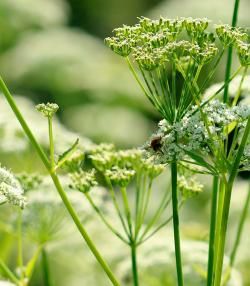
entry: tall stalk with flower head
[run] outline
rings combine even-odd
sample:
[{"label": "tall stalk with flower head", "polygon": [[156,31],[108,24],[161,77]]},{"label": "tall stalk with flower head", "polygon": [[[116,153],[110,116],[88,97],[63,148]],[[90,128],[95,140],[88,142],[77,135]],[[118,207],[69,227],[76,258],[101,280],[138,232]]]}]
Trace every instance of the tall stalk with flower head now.
[{"label": "tall stalk with flower head", "polygon": [[[147,18],[139,18],[139,24],[132,27],[126,26],[114,30],[114,37],[104,39],[106,43],[116,54],[124,57],[135,79],[146,96],[164,119],[160,122],[158,132],[151,138],[158,141],[158,148],[149,150],[149,155],[162,163],[169,163],[171,167],[173,216],[176,262],[178,286],[184,285],[183,279],[179,225],[177,179],[178,163],[197,165],[203,168],[203,172],[207,172],[224,183],[232,186],[236,176],[245,147],[249,131],[249,107],[235,106],[239,98],[235,99],[233,107],[229,107],[221,102],[213,100],[244,67],[249,65],[249,45],[247,41],[247,34],[239,29],[225,25],[216,25],[215,33],[206,31],[210,22],[206,19],[191,19],[193,18],[151,20]],[[241,64],[231,78],[227,78],[225,83],[210,98],[203,100],[202,95],[205,88],[212,78],[228,45],[234,45],[237,50]],[[236,127],[236,135],[229,152],[225,154],[224,142]],[[206,65],[210,71],[202,81],[200,76]],[[176,82],[177,78],[182,81],[182,86],[178,90]],[[223,44],[220,52],[216,38]],[[239,130],[243,134],[240,140],[237,136]],[[237,154],[235,161],[231,154]],[[182,40],[184,35],[189,40]],[[171,68],[171,75],[168,74]]]}]

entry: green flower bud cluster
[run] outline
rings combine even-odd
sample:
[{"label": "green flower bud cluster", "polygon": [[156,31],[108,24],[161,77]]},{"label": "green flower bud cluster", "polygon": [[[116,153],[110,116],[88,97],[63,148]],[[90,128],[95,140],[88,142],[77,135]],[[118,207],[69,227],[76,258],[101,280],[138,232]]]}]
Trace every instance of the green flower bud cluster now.
[{"label": "green flower bud cluster", "polygon": [[[90,154],[88,155],[92,163],[98,171],[100,171],[104,176],[108,177],[111,181],[119,185],[124,185],[128,183],[133,176],[140,172],[142,172],[148,176],[152,180],[159,175],[164,169],[164,165],[155,164],[153,161],[144,158],[144,151],[138,149],[120,150],[116,150],[114,149],[104,150],[101,145],[99,148],[95,148],[93,152],[95,154]],[[121,182],[118,184],[118,179],[120,175]],[[114,176],[110,175],[114,172]]]},{"label": "green flower bud cluster", "polygon": [[141,167],[148,175],[151,180],[152,180],[159,176],[164,170],[165,169],[165,165],[163,164],[157,164],[153,163],[151,159],[146,159],[148,160],[144,160],[142,165]]},{"label": "green flower bud cluster", "polygon": [[218,52],[218,48],[212,43],[208,43],[210,44],[204,44],[202,48],[200,47],[199,46],[192,49],[191,54],[195,62],[196,60],[197,64],[202,65],[208,64],[210,61],[214,59]]},{"label": "green flower bud cluster", "polygon": [[45,103],[47,104],[41,103],[43,104],[38,104],[36,107],[37,110],[44,116],[48,118],[52,118],[54,114],[58,111],[59,107],[57,104],[53,103]]},{"label": "green flower bud cluster", "polygon": [[243,66],[249,66],[250,64],[250,43],[246,43],[241,41],[238,41],[236,45],[237,49],[238,56],[241,64]]},{"label": "green flower bud cluster", "polygon": [[77,190],[83,193],[86,193],[90,191],[92,187],[96,186],[97,184],[95,173],[96,173],[94,169],[92,169],[92,170],[88,172],[83,170],[78,170],[78,172],[71,173],[70,175],[71,181],[70,188]]},{"label": "green flower bud cluster", "polygon": [[17,175],[17,178],[21,185],[24,191],[25,192],[26,192],[37,189],[41,184],[43,180],[43,179],[39,174],[31,173],[22,173]]},{"label": "green flower bud cluster", "polygon": [[120,42],[119,38],[113,37],[111,38],[109,37],[105,39],[105,44],[109,46],[111,50],[121,56],[126,57],[131,53],[132,49],[132,44],[131,46],[132,41],[125,40],[121,41]]},{"label": "green flower bud cluster", "polygon": [[197,19],[190,18],[186,18],[185,20],[184,18],[184,23],[187,33],[190,37],[194,39],[198,39],[203,35],[205,31],[208,27],[210,21],[209,20],[205,18],[201,19],[197,18]]},{"label": "green flower bud cluster", "polygon": [[62,166],[65,170],[71,173],[76,172],[81,168],[81,165],[84,159],[84,153],[78,149],[71,154],[67,158],[63,163]]},{"label": "green flower bud cluster", "polygon": [[199,182],[197,180],[194,176],[185,176],[183,175],[178,177],[178,187],[181,193],[183,199],[189,199],[200,194],[203,190],[204,186]]},{"label": "green flower bud cluster", "polygon": [[216,32],[218,36],[218,37],[223,45],[225,47],[236,44],[239,41],[243,41],[247,39],[248,37],[248,35],[240,30],[239,28],[235,28],[225,24],[223,25],[217,25],[216,28]]},{"label": "green flower bud cluster", "polygon": [[[192,45],[193,46],[198,46],[201,53],[206,53],[207,49],[203,50],[202,48],[204,44],[208,44],[214,41],[214,37],[213,34],[205,32],[208,26],[209,22],[207,19],[194,19],[190,18],[176,19],[169,19],[161,18],[158,20],[153,20],[143,17],[139,19],[139,24],[132,26],[125,26],[114,30],[115,35],[114,37],[105,39],[105,43],[115,52],[121,56],[126,57],[132,54],[141,68],[147,70],[152,70],[159,66],[164,64],[168,61],[184,56],[183,54],[190,55]],[[191,38],[191,42],[184,41],[178,42],[177,39],[180,34],[184,29]]]},{"label": "green flower bud cluster", "polygon": [[137,173],[133,170],[131,170],[124,168],[119,168],[118,166],[114,166],[111,170],[106,170],[105,172],[105,176],[109,179],[112,184],[117,185],[121,187],[126,188],[131,181],[135,175]]},{"label": "green flower bud cluster", "polygon": [[92,155],[88,155],[91,160],[95,168],[101,172],[103,172],[108,169],[112,168],[112,167],[117,161],[117,157],[115,153],[111,151],[106,151],[98,153]]}]

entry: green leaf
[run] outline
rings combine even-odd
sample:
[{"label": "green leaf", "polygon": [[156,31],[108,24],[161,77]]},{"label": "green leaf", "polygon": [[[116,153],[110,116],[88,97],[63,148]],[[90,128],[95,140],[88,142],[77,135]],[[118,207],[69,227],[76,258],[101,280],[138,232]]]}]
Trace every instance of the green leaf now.
[{"label": "green leaf", "polygon": [[72,146],[63,153],[64,154],[59,155],[59,157],[56,167],[56,169],[60,168],[65,162],[75,151],[79,143],[79,138],[77,138],[77,139]]},{"label": "green leaf", "polygon": [[215,176],[217,173],[216,169],[211,165],[203,158],[199,155],[190,151],[185,150],[186,153],[195,161],[201,166],[206,168],[211,171]]},{"label": "green leaf", "polygon": [[32,257],[27,264],[25,269],[25,273],[26,277],[30,280],[32,276],[36,263],[41,253],[42,247],[41,245],[36,251]]}]

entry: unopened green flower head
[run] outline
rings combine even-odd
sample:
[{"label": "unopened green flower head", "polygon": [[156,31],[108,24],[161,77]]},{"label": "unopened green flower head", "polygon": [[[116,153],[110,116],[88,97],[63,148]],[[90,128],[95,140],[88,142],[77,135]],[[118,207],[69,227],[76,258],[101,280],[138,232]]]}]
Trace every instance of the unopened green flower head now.
[{"label": "unopened green flower head", "polygon": [[173,48],[184,45],[183,43],[179,44],[177,40],[180,33],[184,30],[192,38],[192,44],[194,39],[199,45],[202,41],[210,44],[214,39],[213,34],[205,32],[209,24],[208,19],[194,19],[190,18],[176,19],[167,19],[162,17],[158,20],[152,20],[148,18],[141,17],[138,24],[134,26],[124,26],[114,30],[115,36],[110,38],[111,37],[105,39],[105,43],[115,52],[123,57],[127,57],[132,53],[133,56],[141,66],[147,70],[154,69],[150,66],[157,66],[157,62],[165,62],[167,55],[164,51],[166,47],[169,43],[173,43],[173,47],[170,45],[167,50],[171,50]]},{"label": "unopened green flower head", "polygon": [[75,173],[70,174],[71,182],[70,187],[73,189],[75,189],[83,193],[86,193],[90,191],[92,187],[96,186],[97,184],[96,178],[95,175],[95,171],[93,168],[91,171],[87,172],[83,170],[79,170],[78,172],[73,172]]},{"label": "unopened green flower head", "polygon": [[120,168],[116,166],[110,170],[106,170],[105,172],[105,176],[109,179],[112,184],[117,185],[121,187],[127,187],[127,186],[131,181],[135,175],[135,171],[124,168]]},{"label": "unopened green flower head", "polygon": [[98,171],[103,172],[107,169],[110,169],[117,161],[117,157],[115,152],[109,151],[105,151],[101,153],[97,153],[89,156],[90,159],[93,164]]},{"label": "unopened green flower head", "polygon": [[78,149],[69,156],[67,158],[63,163],[62,166],[62,168],[71,173],[74,172],[78,172],[81,167],[81,165],[84,159],[84,154],[80,149],[79,151]]},{"label": "unopened green flower head", "polygon": [[184,18],[184,24],[187,32],[189,36],[190,36],[195,39],[199,38],[204,32],[208,27],[210,21],[206,18],[201,19],[201,18],[194,19],[190,17],[191,18]]},{"label": "unopened green flower head", "polygon": [[47,104],[41,103],[43,104],[38,104],[36,107],[37,110],[44,116],[48,118],[52,118],[54,114],[58,111],[59,107],[57,104],[53,103],[45,103]]},{"label": "unopened green flower head", "polygon": [[238,40],[239,41],[243,41],[247,39],[248,37],[248,35],[240,30],[241,29],[233,27],[223,24],[225,25],[217,25],[216,28],[216,32],[220,40],[225,47],[236,44]]},{"label": "unopened green flower head", "polygon": [[26,192],[37,189],[40,185],[42,183],[43,179],[39,174],[33,173],[22,173],[17,175],[17,179],[18,179],[24,191]]},{"label": "unopened green flower head", "polygon": [[163,164],[157,164],[153,162],[153,161],[149,159],[144,159],[146,160],[143,160],[141,168],[146,172],[151,180],[155,179],[157,177],[164,171],[165,167],[165,165]]},{"label": "unopened green flower head", "polygon": [[201,183],[197,181],[195,177],[191,176],[187,177],[183,175],[178,177],[178,186],[183,198],[184,199],[188,199],[193,197],[197,195],[203,191],[203,187],[204,187]]},{"label": "unopened green flower head", "polygon": [[142,159],[143,153],[143,151],[138,149],[130,149],[128,150],[123,150],[117,151],[117,163],[120,167],[124,168],[123,167],[135,169],[140,165]]},{"label": "unopened green flower head", "polygon": [[238,41],[236,45],[237,49],[238,56],[242,66],[249,66],[250,64],[250,45],[249,43],[241,42],[243,41]]},{"label": "unopened green flower head", "polygon": [[91,154],[99,154],[105,151],[113,151],[115,150],[115,146],[112,144],[104,143],[102,143],[98,145],[94,145],[89,152]]}]

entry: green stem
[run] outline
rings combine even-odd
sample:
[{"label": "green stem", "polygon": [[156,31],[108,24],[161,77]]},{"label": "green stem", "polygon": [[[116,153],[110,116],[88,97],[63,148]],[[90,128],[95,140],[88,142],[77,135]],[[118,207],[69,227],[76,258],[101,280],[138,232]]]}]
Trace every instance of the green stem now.
[{"label": "green stem", "polygon": [[[226,66],[225,79],[225,83],[227,83],[225,86],[223,98],[223,100],[226,104],[228,101],[228,92],[229,86],[228,81],[230,77],[232,63],[233,45],[229,46],[228,51],[227,62]],[[235,0],[234,10],[233,14],[232,23],[232,27],[236,27],[238,15],[239,6],[240,0]]]},{"label": "green stem", "polygon": [[49,134],[50,150],[50,157],[51,169],[54,170],[55,166],[55,160],[54,156],[55,157],[54,147],[53,132],[52,123],[52,119],[50,116],[48,119],[48,126]]},{"label": "green stem", "polygon": [[130,243],[117,231],[116,230],[107,220],[101,211],[96,205],[89,194],[87,193],[85,193],[85,195],[90,204],[100,218],[106,226],[108,228],[120,239],[125,243],[128,244]]},{"label": "green stem", "polygon": [[238,102],[239,98],[241,94],[242,86],[245,78],[247,74],[248,67],[247,65],[244,69],[243,74],[241,78],[241,79],[238,89],[237,93],[233,101],[232,106],[235,106]]},{"label": "green stem", "polygon": [[207,286],[211,286],[212,285],[213,275],[214,264],[215,244],[215,235],[217,207],[218,193],[218,182],[219,184],[218,176],[215,176],[213,182],[213,191],[212,195],[211,212],[210,217],[211,215],[210,222],[210,229],[209,248],[208,260],[207,279]]},{"label": "green stem", "polygon": [[8,277],[10,280],[11,281],[17,285],[19,285],[19,281],[15,275],[13,273],[1,259],[0,260],[0,269],[1,269],[3,274],[7,276],[5,277]]},{"label": "green stem", "polygon": [[233,166],[231,170],[228,182],[226,186],[225,198],[224,199],[222,216],[222,220],[220,232],[220,241],[218,251],[218,258],[216,268],[216,273],[215,286],[220,286],[224,259],[225,244],[227,229],[229,213],[230,208],[231,196],[234,182],[238,172],[238,168],[240,163],[241,158],[243,154],[245,146],[247,142],[248,136],[250,132],[250,118],[249,118],[238,150]]},{"label": "green stem", "polygon": [[44,286],[50,286],[52,285],[50,271],[48,257],[47,253],[45,248],[42,249],[41,257],[42,261],[43,275]]},{"label": "green stem", "polygon": [[0,77],[0,88],[2,91],[6,99],[14,113],[17,119],[22,127],[24,132],[30,141],[31,145],[34,147],[42,161],[45,166],[49,171],[50,169],[50,163],[46,155],[41,147],[37,142],[32,132],[31,131],[22,115],[17,106],[14,99],[11,94],[4,82],[1,76]]},{"label": "green stem", "polygon": [[19,122],[22,127],[24,132],[29,139],[33,147],[34,147],[49,173],[60,196],[67,210],[86,243],[93,254],[103,269],[106,273],[113,285],[118,286],[120,285],[112,272],[109,267],[104,260],[95,246],[81,222],[73,207],[68,198],[61,184],[57,175],[51,169],[50,163],[47,157],[39,144],[36,140],[34,136],[18,108],[13,98],[4,82],[0,76],[0,88]]},{"label": "green stem", "polygon": [[132,224],[131,213],[128,199],[127,195],[127,191],[125,187],[121,187],[121,191],[122,195],[124,208],[127,220],[128,228],[129,228],[130,240],[133,239],[133,229]]},{"label": "green stem", "polygon": [[182,267],[181,250],[180,243],[179,222],[178,206],[177,179],[177,163],[172,161],[171,165],[171,169],[172,189],[172,199],[173,215],[173,219],[174,235],[175,247],[176,265],[178,282],[178,286],[183,286],[183,278]]},{"label": "green stem", "polygon": [[134,242],[133,244],[132,242],[131,247],[131,254],[132,266],[133,282],[134,286],[139,286],[139,282],[137,266],[137,247]]},{"label": "green stem", "polygon": [[23,250],[22,233],[22,210],[19,210],[18,215],[18,256],[17,261],[18,259],[18,265],[21,271],[21,277],[24,278],[23,267]]},{"label": "green stem", "polygon": [[233,267],[234,265],[235,260],[238,248],[239,248],[241,238],[245,221],[246,221],[247,214],[250,202],[250,185],[249,188],[246,200],[241,216],[239,224],[237,231],[237,233],[235,241],[233,247],[233,249],[230,256],[230,266]]}]

